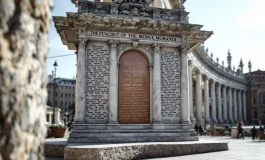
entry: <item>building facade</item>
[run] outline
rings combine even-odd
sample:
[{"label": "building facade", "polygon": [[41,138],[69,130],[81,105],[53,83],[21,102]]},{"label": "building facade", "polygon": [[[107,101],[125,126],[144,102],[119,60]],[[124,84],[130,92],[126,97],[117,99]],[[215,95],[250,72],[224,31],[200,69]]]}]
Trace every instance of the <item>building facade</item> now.
[{"label": "building facade", "polygon": [[258,70],[256,71],[251,72],[251,63],[249,63],[250,72],[246,74],[245,75],[249,83],[248,84],[247,105],[247,111],[248,115],[247,115],[249,123],[251,124],[262,125],[260,124],[265,125],[265,71]]},{"label": "building facade", "polygon": [[193,128],[193,123],[208,124],[234,124],[240,121],[246,121],[247,117],[246,102],[247,81],[243,73],[243,64],[241,61],[238,69],[232,68],[232,56],[228,51],[228,66],[220,65],[218,59],[215,61],[202,44],[207,39],[212,35],[212,31],[202,31],[202,25],[189,24],[188,15],[183,5],[183,1],[174,1],[169,9],[162,9],[160,5],[153,3],[154,8],[150,6],[150,1],[128,2],[123,0],[111,2],[93,2],[86,0],[81,0],[77,2],[78,13],[67,13],[67,17],[53,17],[55,25],[64,45],[67,45],[70,50],[77,50],[77,76],[76,99],[76,111],[74,128],[68,140],[70,143],[75,142],[130,142],[153,141],[171,141],[198,140]]},{"label": "building facade", "polygon": [[51,107],[55,106],[56,107],[61,109],[61,115],[60,115],[62,123],[63,122],[67,122],[67,120],[71,120],[72,119],[74,114],[73,114],[75,106],[75,91],[76,81],[75,79],[57,78],[56,77],[55,82],[54,84],[54,79],[52,75],[49,75],[49,82],[47,86],[48,94],[48,98],[47,105]]}]

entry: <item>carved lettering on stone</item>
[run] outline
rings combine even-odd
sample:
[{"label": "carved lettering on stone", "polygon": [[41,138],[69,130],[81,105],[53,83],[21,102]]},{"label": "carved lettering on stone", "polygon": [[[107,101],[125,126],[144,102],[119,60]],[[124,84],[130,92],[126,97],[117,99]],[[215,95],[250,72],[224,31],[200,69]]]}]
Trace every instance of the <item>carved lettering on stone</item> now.
[{"label": "carved lettering on stone", "polygon": [[167,121],[170,123],[177,119],[179,119],[180,115],[180,57],[178,53],[172,48],[169,49],[165,48],[161,55],[161,97],[162,113],[162,117],[163,121]]},{"label": "carved lettering on stone", "polygon": [[86,98],[87,96],[86,105],[87,109],[86,114],[86,118],[88,122],[99,123],[103,123],[107,122],[108,118],[108,95],[109,67],[109,53],[107,45],[93,44],[89,44],[86,51],[86,94],[87,92]]}]

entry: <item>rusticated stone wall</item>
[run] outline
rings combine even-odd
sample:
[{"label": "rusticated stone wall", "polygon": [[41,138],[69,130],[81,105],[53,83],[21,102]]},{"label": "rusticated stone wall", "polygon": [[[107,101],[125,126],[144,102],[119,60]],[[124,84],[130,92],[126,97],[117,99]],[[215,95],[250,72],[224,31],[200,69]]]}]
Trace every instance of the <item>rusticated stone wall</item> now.
[{"label": "rusticated stone wall", "polygon": [[46,72],[46,61],[48,53],[48,34],[50,22],[50,11],[52,4],[52,0],[0,0],[0,160],[43,159],[43,145],[46,132],[45,122],[45,117],[46,99],[47,95],[46,90],[46,81],[47,77]]}]

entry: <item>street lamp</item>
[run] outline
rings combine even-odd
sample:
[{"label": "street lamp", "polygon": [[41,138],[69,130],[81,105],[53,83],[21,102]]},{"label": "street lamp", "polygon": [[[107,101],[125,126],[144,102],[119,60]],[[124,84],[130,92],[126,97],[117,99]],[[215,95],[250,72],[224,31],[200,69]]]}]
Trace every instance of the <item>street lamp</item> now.
[{"label": "street lamp", "polygon": [[52,124],[55,124],[55,95],[56,91],[55,93],[56,81],[56,67],[58,66],[56,60],[53,65],[54,67],[54,73],[53,71],[54,75],[53,81],[54,79],[53,87],[54,91],[53,96],[53,111]]}]

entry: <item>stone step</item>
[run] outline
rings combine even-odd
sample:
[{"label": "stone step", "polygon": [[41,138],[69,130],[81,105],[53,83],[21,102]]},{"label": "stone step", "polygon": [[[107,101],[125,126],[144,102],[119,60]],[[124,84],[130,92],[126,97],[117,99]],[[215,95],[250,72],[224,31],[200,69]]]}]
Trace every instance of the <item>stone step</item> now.
[{"label": "stone step", "polygon": [[89,133],[106,133],[104,132],[111,133],[195,133],[195,130],[194,129],[186,130],[179,129],[167,130],[152,130],[154,129],[141,130],[137,129],[139,130],[105,130],[91,129],[87,130],[89,129],[81,130],[83,129],[76,130],[78,129],[74,129],[73,132],[77,132],[82,133],[82,132]]}]

